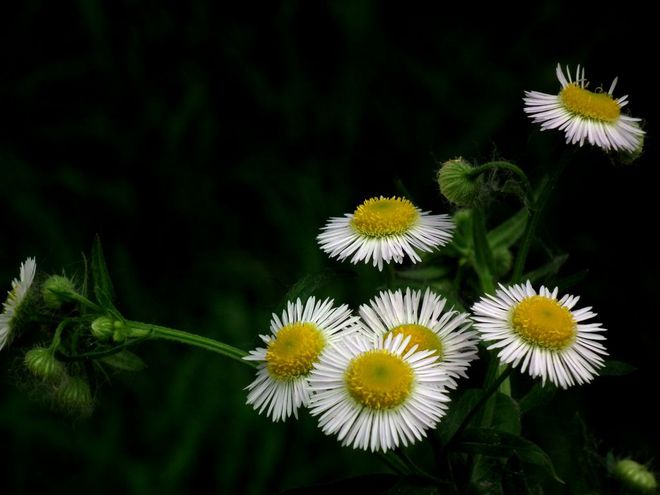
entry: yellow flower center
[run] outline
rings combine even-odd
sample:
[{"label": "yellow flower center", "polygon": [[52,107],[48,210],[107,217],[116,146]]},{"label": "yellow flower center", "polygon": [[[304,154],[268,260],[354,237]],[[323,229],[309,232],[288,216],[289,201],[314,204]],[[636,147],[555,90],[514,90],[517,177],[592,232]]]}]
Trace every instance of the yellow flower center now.
[{"label": "yellow flower center", "polygon": [[410,350],[413,346],[417,345],[417,351],[427,350],[431,350],[435,351],[439,359],[437,360],[442,360],[442,343],[437,334],[427,327],[417,324],[404,324],[396,327],[387,332],[384,336],[386,339],[390,334],[394,337],[401,334],[406,338],[410,336],[410,340],[404,351],[404,354]]},{"label": "yellow flower center", "polygon": [[357,402],[366,407],[379,410],[393,408],[404,402],[411,393],[413,386],[413,373],[410,365],[401,358],[386,350],[371,350],[356,357],[350,362],[344,377],[349,393]]},{"label": "yellow flower center", "polygon": [[322,334],[316,326],[310,323],[303,323],[297,322],[285,326],[278,332],[276,336],[268,345],[266,356],[267,368],[271,376],[277,379],[284,380],[293,379],[309,373],[325,346],[325,340]]},{"label": "yellow flower center", "polygon": [[554,299],[548,297],[535,295],[522,300],[515,308],[512,314],[512,324],[514,329],[521,338],[530,343],[551,350],[560,350],[569,346],[574,340],[577,332],[576,323],[570,311]]},{"label": "yellow flower center", "polygon": [[381,237],[406,233],[417,221],[419,217],[419,213],[413,204],[408,199],[395,197],[389,198],[380,197],[368,199],[355,210],[351,224],[356,231],[363,235],[371,237]]},{"label": "yellow flower center", "polygon": [[559,95],[563,104],[571,113],[579,115],[586,118],[606,122],[613,122],[617,121],[620,115],[621,109],[618,103],[607,93],[595,93],[581,87],[573,83],[562,89]]}]

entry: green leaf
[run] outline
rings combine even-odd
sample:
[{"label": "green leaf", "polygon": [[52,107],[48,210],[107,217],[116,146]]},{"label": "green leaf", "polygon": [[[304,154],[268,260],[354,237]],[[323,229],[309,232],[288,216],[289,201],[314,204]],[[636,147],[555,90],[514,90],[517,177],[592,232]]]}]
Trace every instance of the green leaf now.
[{"label": "green leaf", "polygon": [[444,446],[455,434],[468,413],[474,408],[481,398],[483,391],[480,389],[467,389],[459,398],[451,401],[449,410],[437,429],[438,434]]},{"label": "green leaf", "polygon": [[544,386],[538,381],[532,388],[519,402],[521,413],[524,414],[537,407],[547,405],[553,398],[557,391],[557,387],[548,382]]},{"label": "green leaf", "polygon": [[443,266],[428,266],[417,269],[413,269],[400,271],[397,272],[397,276],[402,279],[420,281],[435,280],[440,279],[449,274],[450,268]]},{"label": "green leaf", "polygon": [[288,301],[294,301],[299,297],[303,302],[308,298],[317,292],[321,288],[343,274],[329,270],[325,270],[317,273],[307,274],[296,282],[294,284],[286,293],[281,303],[281,306],[285,306]]},{"label": "green leaf", "polygon": [[146,363],[138,356],[134,353],[127,350],[123,350],[119,352],[102,358],[101,361],[108,365],[123,371],[135,372],[143,370],[147,367]]},{"label": "green leaf", "polygon": [[563,483],[556,473],[550,457],[537,445],[519,436],[493,429],[479,428],[470,428],[464,432],[456,448],[460,451],[471,454],[483,455],[488,457],[507,458],[514,454],[518,455],[523,462],[541,467],[557,481]]},{"label": "green leaf", "polygon": [[473,212],[473,231],[474,253],[474,265],[479,278],[482,290],[487,293],[492,293],[494,289],[493,272],[494,274],[492,255],[485,231],[485,220],[483,211],[476,208]]},{"label": "green leaf", "polygon": [[500,248],[509,248],[518,241],[524,232],[528,216],[528,210],[524,207],[507,220],[489,232],[487,236],[489,244],[493,250]]},{"label": "green leaf", "polygon": [[517,435],[519,435],[521,431],[520,415],[521,416],[520,408],[517,402],[508,395],[501,393],[497,393],[495,396],[495,409],[492,424],[494,429]]},{"label": "green leaf", "polygon": [[372,474],[358,476],[351,478],[303,487],[293,488],[280,493],[283,495],[306,495],[312,493],[317,495],[343,493],[351,493],[353,492],[362,494],[377,493],[383,493],[395,486],[399,478],[397,476],[389,474]]},{"label": "green leaf", "polygon": [[636,367],[630,364],[621,361],[611,360],[605,360],[605,366],[599,370],[599,374],[605,376],[624,376],[633,373],[638,369]]},{"label": "green leaf", "polygon": [[523,280],[529,280],[533,283],[544,279],[557,273],[561,267],[567,260],[569,256],[568,254],[564,254],[555,256],[552,260],[545,265],[539,268],[529,272],[523,276]]},{"label": "green leaf", "polygon": [[103,253],[99,235],[95,237],[91,255],[91,264],[94,292],[98,303],[105,309],[117,312],[113,303],[114,295],[114,291]]}]

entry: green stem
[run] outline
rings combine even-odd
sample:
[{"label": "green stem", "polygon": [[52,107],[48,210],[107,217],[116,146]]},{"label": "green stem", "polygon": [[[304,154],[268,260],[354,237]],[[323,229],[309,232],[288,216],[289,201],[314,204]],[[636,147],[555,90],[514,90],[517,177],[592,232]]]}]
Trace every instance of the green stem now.
[{"label": "green stem", "polygon": [[530,182],[524,171],[517,166],[509,162],[503,161],[492,161],[473,168],[468,175],[469,177],[473,178],[487,171],[500,169],[510,171],[519,178],[523,184],[528,199],[531,199],[531,191],[532,191]]},{"label": "green stem", "polygon": [[378,456],[381,461],[385,464],[393,471],[397,474],[401,476],[406,476],[410,474],[408,470],[401,460],[395,455],[391,456],[392,458],[387,454],[378,451]]},{"label": "green stem", "polygon": [[466,416],[457,430],[447,443],[447,446],[451,445],[459,438],[482,407],[486,404],[489,399],[499,388],[502,382],[504,382],[510,375],[512,371],[512,367],[507,367],[495,380],[483,394],[479,400]]},{"label": "green stem", "polygon": [[149,338],[148,336],[133,339],[111,348],[100,351],[94,351],[82,354],[68,355],[59,352],[62,361],[72,362],[90,360],[98,359],[116,354],[129,347],[131,347]]},{"label": "green stem", "polygon": [[61,335],[64,329],[71,320],[62,320],[56,328],[53,339],[49,347],[51,353],[57,350],[61,342]]},{"label": "green stem", "polygon": [[565,156],[550,171],[548,176],[541,185],[536,199],[529,210],[528,220],[523,235],[523,239],[516,257],[512,274],[512,283],[518,283],[521,279],[525,266],[525,262],[536,233],[536,229],[545,206],[561,174],[569,161]]},{"label": "green stem", "polygon": [[66,292],[66,296],[72,300],[78,302],[92,310],[99,313],[104,313],[104,309],[84,296],[75,292]]},{"label": "green stem", "polygon": [[400,458],[410,471],[414,473],[421,478],[422,478],[437,484],[448,484],[449,482],[440,479],[424,470],[415,463],[401,447],[393,452]]},{"label": "green stem", "polygon": [[258,364],[252,361],[247,361],[243,359],[248,354],[245,351],[213,339],[184,331],[157,325],[133,321],[127,321],[126,325],[130,328],[129,335],[135,337],[146,337],[154,339],[164,339],[208,350],[230,358],[250,367],[256,368]]}]

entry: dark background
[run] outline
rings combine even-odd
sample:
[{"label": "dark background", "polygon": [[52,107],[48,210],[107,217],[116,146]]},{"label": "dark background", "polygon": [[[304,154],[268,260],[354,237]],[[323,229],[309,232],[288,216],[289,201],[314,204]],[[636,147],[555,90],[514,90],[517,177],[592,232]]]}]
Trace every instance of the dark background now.
[{"label": "dark background", "polygon": [[[525,169],[535,183],[565,148],[558,133],[540,133],[521,112],[523,90],[557,91],[554,64],[585,64],[593,88],[621,76],[616,95],[631,94],[630,112],[646,120],[646,154],[632,166],[617,166],[599,151],[583,150],[565,171],[540,229],[558,251],[570,253],[566,274],[588,269],[586,280],[571,289],[596,310],[608,333],[610,354],[639,368],[635,374],[621,378],[601,377],[591,386],[572,389],[524,423],[524,431],[552,454],[561,476],[571,479],[572,459],[585,449],[569,437],[578,409],[590,432],[592,452],[632,455],[643,463],[657,454],[658,435],[656,413],[658,332],[655,311],[660,296],[657,281],[657,178],[656,115],[652,111],[658,83],[648,72],[656,64],[648,13],[630,2],[611,10],[602,6],[580,7],[552,1],[530,3],[522,10],[483,9],[479,6],[422,8],[369,1],[320,3],[296,1],[222,8],[209,1],[171,8],[151,2],[81,0],[75,3],[27,1],[0,16],[0,225],[0,279],[7,289],[23,258],[36,255],[40,271],[81,275],[81,252],[88,251],[95,233],[101,234],[123,313],[130,318],[197,331],[246,349],[253,347],[290,287],[305,274],[336,266],[319,251],[314,237],[329,216],[349,212],[367,196],[399,193],[394,180],[401,180],[421,208],[443,213],[452,209],[439,195],[433,177],[440,161],[461,155],[476,162],[504,156]],[[270,493],[319,481],[383,470],[376,457],[344,448],[321,434],[305,413],[300,421],[274,425],[244,405],[250,370],[205,352],[152,342],[138,349],[150,368],[136,375],[117,375],[97,392],[97,410],[90,420],[70,421],[33,402],[15,386],[18,349],[1,352],[0,435],[4,460],[0,465],[3,492],[182,493],[209,485],[217,493]],[[369,283],[350,280],[321,290],[355,306],[373,296]],[[489,222],[493,226],[516,201],[505,197],[503,207],[494,207]],[[548,482],[548,492],[580,491]]]}]

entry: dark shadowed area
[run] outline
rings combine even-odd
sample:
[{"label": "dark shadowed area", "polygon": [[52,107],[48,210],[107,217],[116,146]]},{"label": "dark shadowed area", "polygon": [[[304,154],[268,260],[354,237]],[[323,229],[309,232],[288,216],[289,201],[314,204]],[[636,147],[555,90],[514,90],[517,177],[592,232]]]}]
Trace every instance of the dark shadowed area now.
[{"label": "dark shadowed area", "polygon": [[[551,403],[526,417],[522,430],[550,454],[566,486],[548,479],[546,493],[590,493],[579,466],[611,451],[645,462],[657,456],[658,434],[656,409],[658,329],[654,311],[660,298],[657,245],[651,238],[657,229],[657,83],[648,73],[655,31],[645,28],[648,12],[626,3],[614,12],[602,6],[582,9],[551,1],[529,4],[521,20],[518,12],[482,11],[475,4],[449,10],[441,3],[431,9],[369,1],[319,3],[295,1],[222,7],[213,2],[189,2],[172,8],[152,2],[80,0],[66,4],[32,0],[2,11],[0,83],[0,290],[8,289],[22,259],[35,255],[40,271],[80,276],[95,234],[101,235],[122,313],[130,318],[198,332],[247,350],[255,346],[292,286],[307,274],[338,272],[317,293],[356,306],[370,299],[382,278],[367,267],[358,269],[327,259],[314,240],[327,218],[350,212],[366,197],[407,192],[419,207],[439,213],[454,211],[438,192],[434,177],[441,161],[459,156],[478,163],[503,157],[523,167],[535,184],[566,148],[559,133],[541,133],[522,113],[523,90],[556,91],[555,64],[584,64],[594,87],[620,77],[616,95],[630,94],[630,113],[643,118],[648,135],[644,156],[630,166],[616,165],[600,150],[581,149],[563,175],[541,224],[530,267],[563,253],[570,255],[554,282],[579,274],[570,290],[596,311],[608,332],[610,355],[639,369],[626,377],[600,377],[594,384],[558,394]],[[340,447],[334,438],[325,437],[305,411],[299,421],[275,424],[246,406],[244,388],[253,379],[250,369],[207,352],[159,342],[141,344],[137,351],[150,367],[139,373],[113,374],[97,383],[95,413],[90,419],[74,421],[50,411],[21,390],[21,341],[0,355],[0,433],[5,460],[0,465],[3,493],[243,493],[272,493],[361,474],[389,472],[376,456]],[[511,195],[494,204],[487,220],[493,227],[518,207]]]}]

